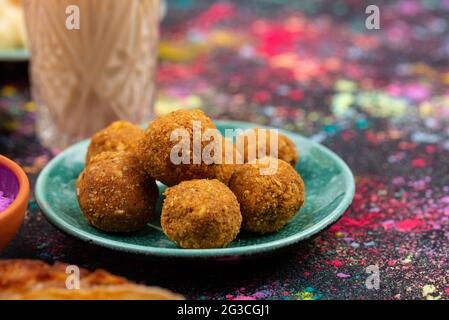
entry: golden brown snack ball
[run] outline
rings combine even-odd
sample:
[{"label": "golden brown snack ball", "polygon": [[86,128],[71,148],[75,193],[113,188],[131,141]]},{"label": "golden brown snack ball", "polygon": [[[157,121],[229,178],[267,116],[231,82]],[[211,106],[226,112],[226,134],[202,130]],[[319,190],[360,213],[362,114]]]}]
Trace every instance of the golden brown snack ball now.
[{"label": "golden brown snack ball", "polygon": [[176,243],[179,247],[186,248],[218,248],[227,246],[230,242],[234,240],[239,232],[242,220],[239,204],[235,196],[229,188],[222,183],[215,179],[211,180],[204,179],[202,180],[195,180],[185,181],[173,187],[168,188],[165,192],[165,198],[162,211],[161,224],[164,232],[170,240]]},{"label": "golden brown snack ball", "polygon": [[222,160],[220,164],[215,164],[214,166],[215,174],[215,178],[220,181],[227,185],[228,185],[230,179],[232,175],[239,166],[239,165],[243,164],[244,160],[242,155],[238,151],[233,143],[228,139],[223,138],[222,147]]},{"label": "golden brown snack ball", "polygon": [[303,206],[305,190],[303,181],[291,165],[282,160],[270,158],[269,161],[277,161],[277,172],[273,175],[262,175],[260,170],[266,163],[267,158],[263,158],[254,164],[246,164],[239,168],[233,175],[230,181],[229,186],[236,196],[240,204],[243,219],[242,228],[249,231],[261,234],[276,232],[283,228],[286,223],[293,218],[299,209]]},{"label": "golden brown snack ball", "polygon": [[158,196],[158,189],[154,179],[147,175],[143,170],[138,158],[132,152],[104,152],[91,159],[90,163],[79,176],[77,183],[77,192],[80,208],[91,225],[104,231],[111,232],[130,232],[138,230],[145,226],[154,212]]},{"label": "golden brown snack ball", "polygon": [[93,157],[103,152],[110,151],[127,151],[136,152],[138,144],[143,135],[143,129],[127,121],[116,121],[107,127],[96,133],[92,138],[86,157],[86,165],[90,162]]},{"label": "golden brown snack ball", "polygon": [[[244,145],[244,152],[245,162],[248,162],[265,157],[266,156],[270,156],[270,138],[271,134],[270,130],[266,129],[266,141],[265,146],[261,145],[263,151],[260,155],[258,150],[259,146],[260,132],[261,128],[256,128],[251,130],[255,133],[255,141],[245,138]],[[278,132],[278,153],[277,158],[283,160],[289,164],[294,167],[298,160],[298,152],[295,147],[294,143],[286,136]],[[250,150],[250,146],[254,146],[256,155],[249,155],[248,152]]]},{"label": "golden brown snack ball", "polygon": [[[193,148],[193,121],[201,124],[201,135],[208,129],[216,129],[211,119],[204,114],[201,110],[179,110],[161,117],[151,122],[143,137],[140,142],[138,151],[145,169],[149,175],[169,186],[173,186],[185,180],[214,178],[214,166],[205,164],[202,160],[200,164],[193,164],[194,151]],[[190,138],[190,162],[187,164],[182,163],[176,164],[172,162],[170,157],[172,150],[179,141],[171,141],[171,134],[178,129],[185,129]],[[213,139],[209,141],[201,141],[201,154],[204,149]]]}]

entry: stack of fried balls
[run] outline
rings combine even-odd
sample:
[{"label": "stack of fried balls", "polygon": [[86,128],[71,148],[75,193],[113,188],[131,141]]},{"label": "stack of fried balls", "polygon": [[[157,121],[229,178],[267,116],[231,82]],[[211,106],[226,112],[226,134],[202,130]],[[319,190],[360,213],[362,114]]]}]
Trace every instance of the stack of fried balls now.
[{"label": "stack of fried balls", "polygon": [[[259,146],[259,129],[253,129],[256,139],[252,141],[245,140],[244,155],[240,154],[232,142],[221,136],[222,164],[193,161],[194,151],[186,155],[190,161],[174,164],[170,156],[178,142],[172,138],[173,131],[180,128],[189,133],[190,144],[194,146],[195,124],[201,124],[201,135],[208,129],[216,129],[211,119],[199,110],[179,110],[153,120],[146,130],[125,121],[119,121],[93,135],[86,158],[86,166],[77,180],[77,192],[80,208],[91,225],[106,232],[127,233],[139,230],[147,224],[154,213],[159,195],[156,180],[168,186],[165,192],[161,217],[162,228],[167,237],[180,247],[197,249],[225,247],[236,238],[241,229],[259,234],[273,233],[283,228],[295,215],[304,204],[304,182],[293,167],[298,160],[298,154],[292,141],[284,135],[278,134],[278,158],[268,157],[270,153],[268,132],[265,146]],[[260,171],[275,162],[277,169],[273,174],[265,175]],[[258,151],[257,158],[251,158],[248,151],[253,147]],[[203,151],[211,141],[202,142],[197,147]],[[225,163],[224,157],[234,159],[232,164]]]}]

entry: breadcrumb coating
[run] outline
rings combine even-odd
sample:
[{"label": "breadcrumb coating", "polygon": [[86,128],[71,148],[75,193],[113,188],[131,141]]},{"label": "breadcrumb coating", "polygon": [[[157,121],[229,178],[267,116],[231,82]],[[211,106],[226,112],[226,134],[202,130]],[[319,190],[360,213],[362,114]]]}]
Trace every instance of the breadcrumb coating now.
[{"label": "breadcrumb coating", "polygon": [[89,222],[96,228],[109,232],[130,232],[138,230],[145,226],[154,212],[159,192],[155,180],[146,174],[143,170],[138,158],[132,152],[103,152],[93,158],[90,163],[79,176],[77,183],[77,192],[80,208]]},{"label": "breadcrumb coating", "polygon": [[127,151],[136,152],[137,150],[138,143],[143,136],[143,129],[127,121],[116,121],[107,127],[96,133],[92,138],[86,157],[86,165],[90,162],[93,157],[103,152],[110,151]]},{"label": "breadcrumb coating", "polygon": [[277,172],[273,175],[260,175],[260,169],[268,158],[264,158],[254,164],[246,164],[241,166],[233,175],[229,183],[229,186],[236,196],[240,204],[243,220],[242,225],[242,229],[261,234],[271,233],[278,231],[284,227],[286,223],[294,217],[299,209],[303,206],[305,193],[303,181],[296,171],[286,162],[282,160],[270,158],[269,161],[278,161]]},{"label": "breadcrumb coating", "polygon": [[239,232],[242,220],[239,204],[235,196],[230,189],[218,180],[204,180],[195,180],[185,181],[173,187],[168,188],[165,192],[165,198],[162,211],[161,224],[164,232],[170,240],[174,241],[179,246],[183,248],[218,248],[227,246],[230,242],[234,240]]}]

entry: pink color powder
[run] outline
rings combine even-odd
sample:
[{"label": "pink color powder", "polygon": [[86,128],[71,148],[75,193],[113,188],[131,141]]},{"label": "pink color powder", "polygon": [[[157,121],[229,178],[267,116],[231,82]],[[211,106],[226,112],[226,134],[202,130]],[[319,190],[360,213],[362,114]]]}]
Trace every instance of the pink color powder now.
[{"label": "pink color powder", "polygon": [[0,165],[0,212],[4,211],[12,203],[19,192],[19,184],[17,178],[13,172],[9,169],[5,167]]},{"label": "pink color powder", "polygon": [[0,192],[0,212],[4,211],[13,201],[14,200],[13,197],[9,196],[1,191]]}]

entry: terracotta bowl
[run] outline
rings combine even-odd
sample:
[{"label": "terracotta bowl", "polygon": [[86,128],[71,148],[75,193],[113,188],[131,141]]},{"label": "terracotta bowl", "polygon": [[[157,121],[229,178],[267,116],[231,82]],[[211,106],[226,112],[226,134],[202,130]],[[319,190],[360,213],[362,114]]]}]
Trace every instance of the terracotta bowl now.
[{"label": "terracotta bowl", "polygon": [[0,190],[9,195],[13,196],[14,200],[5,209],[0,211],[0,251],[5,248],[8,243],[14,238],[23,221],[27,207],[29,196],[29,182],[25,173],[21,167],[6,157],[0,156]]}]

